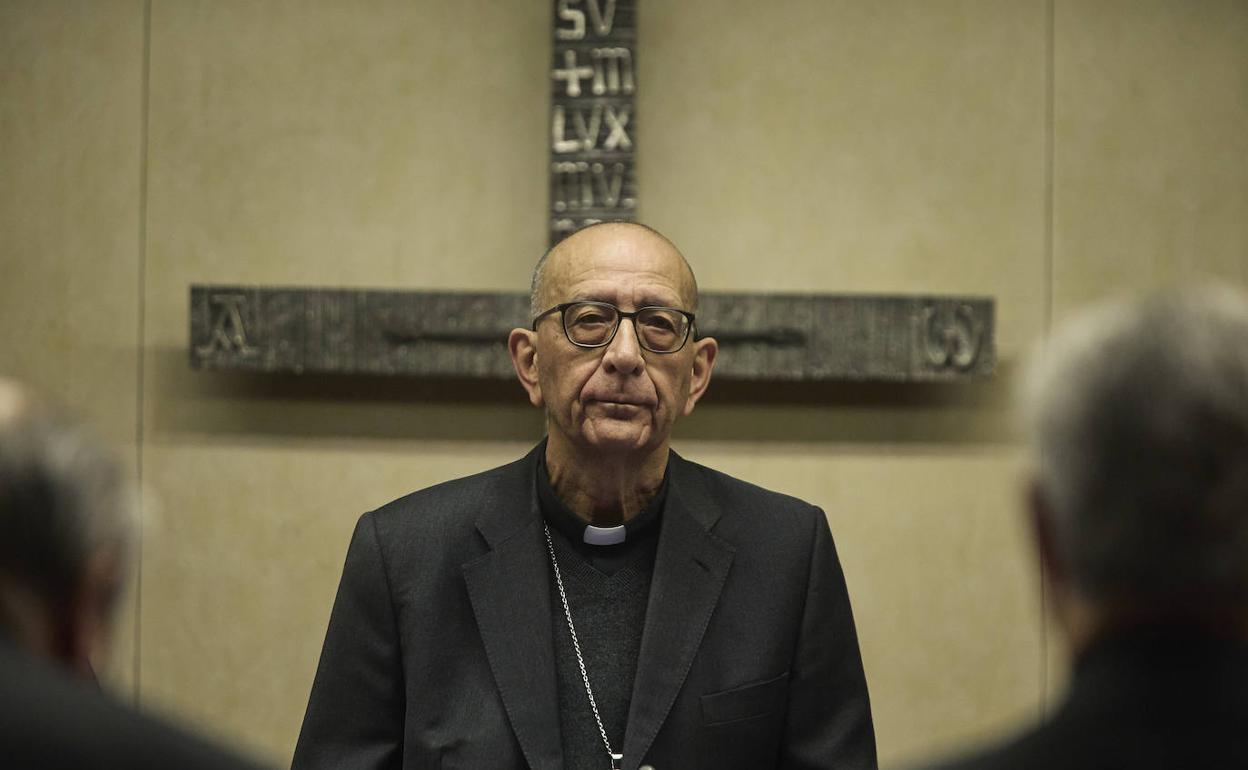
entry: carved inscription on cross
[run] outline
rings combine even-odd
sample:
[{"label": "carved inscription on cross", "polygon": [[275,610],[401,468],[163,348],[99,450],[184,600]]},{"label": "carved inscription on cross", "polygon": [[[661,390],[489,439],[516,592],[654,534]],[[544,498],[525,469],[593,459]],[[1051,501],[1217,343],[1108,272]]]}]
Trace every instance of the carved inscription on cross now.
[{"label": "carved inscription on cross", "polygon": [[606,220],[634,220],[637,205],[634,160],[635,137],[636,51],[635,0],[556,0],[554,8],[550,154],[551,163],[549,240],[552,244],[584,225]]}]

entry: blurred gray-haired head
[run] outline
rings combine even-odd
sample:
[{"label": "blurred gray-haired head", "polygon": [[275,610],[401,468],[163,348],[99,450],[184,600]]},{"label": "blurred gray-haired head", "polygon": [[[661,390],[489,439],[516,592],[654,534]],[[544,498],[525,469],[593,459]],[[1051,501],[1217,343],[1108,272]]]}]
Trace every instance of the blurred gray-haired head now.
[{"label": "blurred gray-haired head", "polygon": [[80,587],[90,557],[104,548],[127,550],[133,533],[130,503],[117,462],[76,424],[39,402],[14,382],[0,378],[0,583],[15,585],[53,610],[73,598]]},{"label": "blurred gray-haired head", "polygon": [[1248,295],[1227,287],[1203,287],[1099,306],[1062,327],[1033,363],[1024,394],[1025,411],[1038,463],[1038,488],[1050,513],[1056,549],[1076,589],[1088,599],[1128,606],[1191,611],[1248,605]]}]

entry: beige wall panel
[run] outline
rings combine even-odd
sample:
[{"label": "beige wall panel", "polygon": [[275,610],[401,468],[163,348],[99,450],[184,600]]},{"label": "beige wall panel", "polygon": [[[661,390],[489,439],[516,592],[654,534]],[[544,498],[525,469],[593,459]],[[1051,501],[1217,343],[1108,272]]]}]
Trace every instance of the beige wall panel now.
[{"label": "beige wall panel", "polygon": [[[0,234],[0,374],[15,376],[56,399],[85,419],[101,438],[115,447],[133,474],[135,465],[139,292],[140,172],[143,36],[143,10],[141,2],[10,2],[0,2]],[[133,686],[133,591],[124,601],[107,675],[124,692]]]},{"label": "beige wall panel", "polygon": [[548,9],[541,3],[154,3],[152,25],[146,463],[149,482],[162,503],[161,525],[149,537],[144,572],[142,693],[145,700],[283,763],[288,760],[297,734],[352,525],[360,513],[402,493],[513,459],[540,436],[541,424],[517,387],[480,389],[358,381],[275,387],[261,380],[187,371],[188,285],[199,282],[484,289],[521,288],[544,240]]},{"label": "beige wall panel", "polygon": [[[162,267],[176,260],[180,281],[218,281],[426,288],[511,288],[523,283],[545,240],[546,47],[516,41],[546,41],[548,10],[541,4],[473,2],[415,3],[397,1],[364,3],[155,2],[152,21],[151,248],[161,282],[166,280]],[[182,294],[154,294],[164,304],[157,318],[186,304]]]},{"label": "beige wall panel", "polygon": [[737,0],[718,3],[644,3],[640,13],[639,149],[640,203],[643,216],[682,244],[709,289],[978,293],[998,297],[999,333],[1007,356],[1038,332],[1043,314],[1035,290],[1043,276],[1045,7],[1041,1],[839,2],[762,3]]},{"label": "beige wall panel", "polygon": [[1237,0],[1199,2],[1058,2],[1056,10],[1055,188],[1053,285],[1055,312],[1060,316],[1079,305],[1110,294],[1215,278],[1248,285],[1248,4]]}]

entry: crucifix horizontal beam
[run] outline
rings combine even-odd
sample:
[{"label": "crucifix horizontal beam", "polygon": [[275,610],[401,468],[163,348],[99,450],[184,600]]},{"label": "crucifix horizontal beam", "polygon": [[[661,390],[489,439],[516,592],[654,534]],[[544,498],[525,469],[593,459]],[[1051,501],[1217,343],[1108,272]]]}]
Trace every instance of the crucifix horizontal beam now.
[{"label": "crucifix horizontal beam", "polygon": [[[191,287],[190,363],[196,369],[249,371],[259,373],[324,373],[492,379],[514,378],[506,347],[508,330],[528,323],[529,297],[521,293],[467,293],[204,285]],[[705,293],[696,314],[699,334],[715,337],[721,343],[715,378],[745,381],[865,381],[926,382],[981,378],[991,375],[995,366],[995,302],[987,297],[746,294]]]}]

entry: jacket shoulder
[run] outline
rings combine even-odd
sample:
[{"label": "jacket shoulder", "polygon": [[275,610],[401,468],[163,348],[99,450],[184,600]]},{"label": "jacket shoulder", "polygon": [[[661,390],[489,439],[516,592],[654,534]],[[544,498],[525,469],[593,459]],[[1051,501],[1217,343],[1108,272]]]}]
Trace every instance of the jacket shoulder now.
[{"label": "jacket shoulder", "polygon": [[766,524],[770,529],[780,525],[808,531],[816,521],[826,521],[821,509],[797,497],[768,489],[674,455],[672,472],[673,479],[687,499],[702,499],[716,510],[721,525],[737,526]]},{"label": "jacket shoulder", "polygon": [[533,453],[505,465],[464,477],[443,482],[408,494],[365,514],[361,519],[371,519],[379,531],[391,533],[406,532],[432,534],[450,529],[472,528],[481,511],[501,507],[514,508],[519,505],[527,505],[531,498],[534,472],[533,457]]}]

